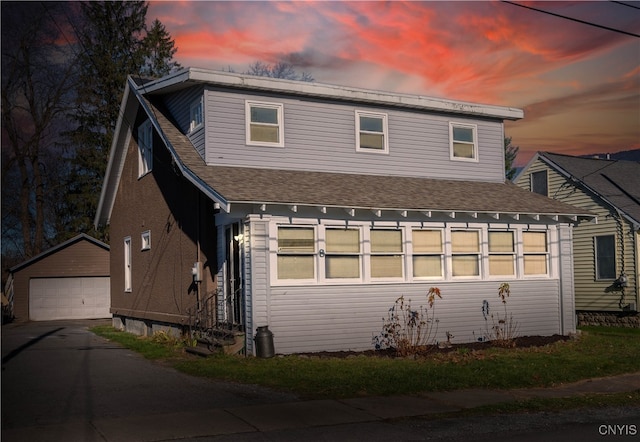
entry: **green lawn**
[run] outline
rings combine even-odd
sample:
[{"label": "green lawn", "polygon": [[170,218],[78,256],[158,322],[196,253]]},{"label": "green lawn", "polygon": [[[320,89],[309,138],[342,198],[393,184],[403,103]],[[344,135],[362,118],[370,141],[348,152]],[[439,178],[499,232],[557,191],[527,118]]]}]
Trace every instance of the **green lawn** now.
[{"label": "green lawn", "polygon": [[460,350],[446,356],[434,355],[416,359],[398,359],[358,356],[346,359],[302,357],[293,355],[266,359],[220,355],[205,359],[185,354],[183,347],[173,340],[137,338],[127,333],[114,331],[111,327],[96,327],[91,331],[139,352],[150,359],[161,359],[177,369],[188,374],[235,382],[256,384],[293,392],[308,398],[342,398],[372,395],[412,394],[421,392],[473,388],[501,388],[546,387],[591,378],[640,371],[640,329],[602,328],[594,327],[584,328],[583,336],[578,340],[560,342],[539,348],[507,349],[495,348],[476,352]]}]

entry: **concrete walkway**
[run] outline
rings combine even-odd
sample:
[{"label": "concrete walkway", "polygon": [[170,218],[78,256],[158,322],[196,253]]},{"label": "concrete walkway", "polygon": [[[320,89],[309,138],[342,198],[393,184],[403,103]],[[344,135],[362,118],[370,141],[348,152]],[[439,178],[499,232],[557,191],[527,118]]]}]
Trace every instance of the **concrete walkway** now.
[{"label": "concrete walkway", "polygon": [[97,441],[163,441],[196,439],[201,440],[218,440],[234,434],[233,440],[273,440],[263,433],[286,434],[286,431],[353,424],[373,424],[392,419],[423,416],[441,413],[456,412],[481,406],[537,398],[558,398],[594,394],[628,392],[640,390],[640,373],[588,380],[551,388],[521,389],[507,391],[478,389],[428,393],[412,396],[370,397],[336,400],[317,400],[211,409],[191,412],[184,412],[113,418],[93,418],[90,422],[82,421],[42,427],[35,427],[3,431],[2,437],[3,441]]}]

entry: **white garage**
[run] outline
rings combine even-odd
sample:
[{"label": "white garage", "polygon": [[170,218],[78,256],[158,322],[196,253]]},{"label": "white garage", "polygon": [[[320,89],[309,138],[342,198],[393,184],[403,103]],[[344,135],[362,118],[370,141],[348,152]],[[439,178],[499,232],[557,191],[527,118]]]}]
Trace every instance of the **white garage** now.
[{"label": "white garage", "polygon": [[111,317],[110,310],[110,277],[80,277],[78,278],[35,278],[30,280],[30,292],[29,315],[30,319],[35,321],[69,319],[94,319]]}]

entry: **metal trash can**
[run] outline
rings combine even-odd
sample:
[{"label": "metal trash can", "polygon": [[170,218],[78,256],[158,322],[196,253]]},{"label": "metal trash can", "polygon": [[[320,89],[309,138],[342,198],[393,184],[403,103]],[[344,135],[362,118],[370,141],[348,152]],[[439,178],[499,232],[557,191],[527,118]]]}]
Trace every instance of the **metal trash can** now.
[{"label": "metal trash can", "polygon": [[268,328],[268,326],[261,326],[257,327],[257,331],[254,339],[256,346],[256,353],[257,357],[265,358],[269,358],[274,356],[275,354],[273,338],[273,334]]}]

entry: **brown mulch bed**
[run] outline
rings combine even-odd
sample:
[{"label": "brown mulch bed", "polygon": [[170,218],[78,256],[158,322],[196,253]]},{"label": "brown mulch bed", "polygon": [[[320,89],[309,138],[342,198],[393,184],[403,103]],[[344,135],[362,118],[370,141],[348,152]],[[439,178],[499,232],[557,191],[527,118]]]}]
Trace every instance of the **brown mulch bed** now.
[{"label": "brown mulch bed", "polygon": [[[491,348],[522,348],[541,347],[558,342],[563,342],[571,339],[569,336],[553,335],[551,336],[527,336],[514,338],[510,345],[506,346],[496,342],[475,342],[460,344],[453,344],[449,347],[442,348],[434,345],[426,347],[419,352],[418,356],[425,356],[437,354],[445,354],[462,350],[469,351],[479,351]],[[383,357],[389,358],[402,357],[393,349],[386,349],[382,350],[350,351],[331,351],[308,353],[299,353],[298,356],[308,357],[331,358],[345,358],[358,356]]]}]

